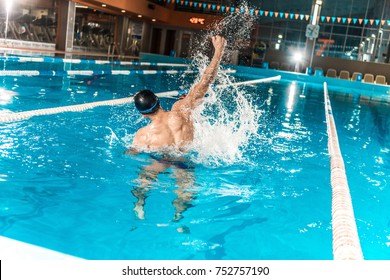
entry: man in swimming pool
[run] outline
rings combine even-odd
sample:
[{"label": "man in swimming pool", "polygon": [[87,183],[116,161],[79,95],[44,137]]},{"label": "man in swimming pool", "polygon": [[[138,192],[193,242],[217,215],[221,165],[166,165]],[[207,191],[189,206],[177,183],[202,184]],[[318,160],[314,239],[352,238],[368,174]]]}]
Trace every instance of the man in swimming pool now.
[{"label": "man in swimming pool", "polygon": [[[175,102],[170,111],[166,111],[161,108],[158,97],[149,90],[143,90],[137,93],[134,97],[134,103],[139,112],[145,117],[151,120],[150,124],[138,130],[133,140],[133,146],[125,153],[130,154],[135,154],[141,152],[154,152],[160,154],[160,156],[151,156],[152,164],[146,166],[141,170],[137,184],[132,193],[137,199],[134,209],[139,219],[144,219],[144,209],[145,201],[151,185],[157,178],[159,174],[170,167],[174,167],[175,176],[179,187],[176,191],[177,197],[172,203],[175,209],[174,221],[179,221],[182,217],[182,213],[188,208],[192,206],[191,203],[194,193],[191,189],[195,181],[191,168],[184,158],[173,154],[187,151],[188,145],[192,143],[194,135],[194,128],[191,113],[193,109],[201,103],[211,83],[215,80],[224,51],[226,44],[226,40],[220,36],[212,36],[211,40],[214,47],[214,54],[212,59],[198,83],[194,84],[185,98]],[[177,230],[181,231],[182,227]]]},{"label": "man in swimming pool", "polygon": [[213,36],[211,38],[215,51],[212,59],[201,78],[199,82],[192,87],[186,97],[175,102],[170,111],[166,111],[161,108],[158,97],[152,92],[148,90],[143,90],[137,93],[134,97],[134,103],[139,112],[146,118],[151,120],[150,124],[138,130],[133,140],[132,149],[127,153],[134,153],[141,151],[169,152],[173,149],[181,152],[185,152],[188,145],[192,143],[194,135],[194,129],[191,114],[192,110],[201,103],[211,83],[215,80],[224,51],[226,44],[226,40],[220,36]]}]

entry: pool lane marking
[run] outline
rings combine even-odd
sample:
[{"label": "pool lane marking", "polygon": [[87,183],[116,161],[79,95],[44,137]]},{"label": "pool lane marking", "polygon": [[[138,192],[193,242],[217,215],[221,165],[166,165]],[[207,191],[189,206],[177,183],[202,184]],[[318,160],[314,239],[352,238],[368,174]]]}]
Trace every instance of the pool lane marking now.
[{"label": "pool lane marking", "polygon": [[[5,70],[0,72],[0,76],[17,77],[25,76],[26,77],[49,76],[55,76],[59,77],[68,76],[88,76],[111,75],[145,75],[168,74],[180,74],[184,73],[187,74],[191,73],[195,73],[198,71],[186,70],[79,70],[57,71],[48,71],[26,70]],[[236,70],[229,69],[225,69],[224,72],[227,73],[235,73]]]},{"label": "pool lane marking", "polygon": [[324,82],[324,99],[328,138],[328,148],[330,159],[331,176],[332,196],[332,223],[333,245],[333,255],[335,260],[363,260],[363,255],[357,230],[356,222],[353,209],[352,202],[346,174],[345,167],[339,144],[335,122],[334,120],[326,82]]},{"label": "pool lane marking", "polygon": [[[100,101],[82,104],[64,106],[58,107],[33,110],[13,113],[0,114],[0,123],[14,122],[16,121],[25,120],[35,116],[49,115],[67,112],[80,112],[98,107],[105,106],[115,106],[133,102],[133,97],[120,98],[112,100]],[[234,83],[228,86],[249,85],[259,83],[267,82],[276,80],[280,80],[281,76],[275,76],[275,77],[253,80],[242,82]],[[168,97],[180,96],[188,91],[182,90],[177,90],[175,91],[170,91],[162,92],[155,94],[161,97]],[[216,87],[223,87],[226,85],[219,85]]]},{"label": "pool lane marking", "polygon": [[144,66],[156,66],[177,67],[188,67],[188,64],[172,63],[150,62],[125,61],[119,61],[97,60],[91,60],[75,59],[53,58],[45,57],[41,58],[37,57],[9,57],[0,56],[0,60],[4,61],[19,62],[26,62],[49,63],[59,63],[82,64],[92,64],[101,65],[105,64],[120,65]]}]

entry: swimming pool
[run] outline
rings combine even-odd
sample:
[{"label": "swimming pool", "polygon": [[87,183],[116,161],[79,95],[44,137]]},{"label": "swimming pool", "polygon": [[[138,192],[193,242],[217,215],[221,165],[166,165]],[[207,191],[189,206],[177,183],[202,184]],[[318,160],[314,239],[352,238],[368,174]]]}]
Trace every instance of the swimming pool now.
[{"label": "swimming pool", "polygon": [[[307,82],[283,80],[254,85],[240,89],[258,115],[257,133],[247,138],[248,143],[239,147],[233,158],[210,158],[198,151],[191,157],[193,168],[179,170],[182,188],[178,186],[173,167],[160,175],[146,194],[145,219],[139,219],[133,209],[139,194],[137,187],[138,173],[152,161],[148,155],[129,156],[123,153],[135,132],[145,121],[140,118],[132,103],[126,105],[96,108],[92,110],[35,117],[27,120],[1,124],[0,235],[87,259],[332,259],[331,198],[329,163],[322,85]],[[386,202],[389,197],[389,105],[385,103],[363,103],[363,99],[351,98],[351,92],[329,89],[342,151],[345,158],[360,239],[365,259],[388,259],[390,255],[389,207]],[[188,88],[196,76],[158,74],[154,75],[114,76],[33,78],[29,77],[3,77],[3,87],[18,94],[1,106],[3,111],[22,111],[124,97],[146,87],[158,92]],[[237,134],[225,136],[224,131],[210,129],[203,136],[226,148]],[[229,112],[236,111],[229,90],[221,97]],[[233,74],[237,81],[253,79],[248,73]],[[162,106],[169,109],[175,99],[163,98]],[[177,221],[174,214],[179,211],[183,217]],[[206,114],[213,114],[213,106]]]}]

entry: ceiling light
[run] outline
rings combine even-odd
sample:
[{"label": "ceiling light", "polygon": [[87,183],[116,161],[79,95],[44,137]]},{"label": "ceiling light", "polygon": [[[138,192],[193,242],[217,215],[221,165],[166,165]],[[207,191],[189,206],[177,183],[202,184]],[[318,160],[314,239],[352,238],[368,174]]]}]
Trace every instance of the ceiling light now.
[{"label": "ceiling light", "polygon": [[102,4],[102,7],[106,7],[106,4]]},{"label": "ceiling light", "polygon": [[139,18],[143,17],[141,16],[143,15],[138,15]]},{"label": "ceiling light", "polygon": [[90,7],[83,5],[77,5],[76,3],[76,8],[87,9]]},{"label": "ceiling light", "polygon": [[152,19],[153,22],[156,22],[156,19]]},{"label": "ceiling light", "polygon": [[123,13],[127,12],[125,10],[121,10],[122,14]]}]

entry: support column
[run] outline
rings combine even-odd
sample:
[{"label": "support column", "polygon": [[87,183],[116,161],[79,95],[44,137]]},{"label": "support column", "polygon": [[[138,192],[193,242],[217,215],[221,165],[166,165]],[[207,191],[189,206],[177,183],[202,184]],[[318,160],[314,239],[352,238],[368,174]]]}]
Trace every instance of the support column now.
[{"label": "support column", "polygon": [[117,42],[114,43],[117,43],[118,51],[121,54],[125,54],[127,43],[127,41],[129,36],[128,32],[129,26],[129,18],[124,16],[120,16],[118,17],[117,26]]},{"label": "support column", "polygon": [[322,0],[313,0],[313,2],[311,14],[311,22],[307,25],[306,30],[306,34],[305,34],[307,38],[306,41],[306,57],[308,54],[310,59],[309,62],[309,66],[311,69],[315,50],[316,39],[318,38],[319,32],[319,25],[318,25],[321,9],[323,2]]},{"label": "support column", "polygon": [[162,55],[164,54],[165,48],[166,38],[167,34],[167,30],[166,28],[162,28],[161,38],[160,45],[160,49],[159,54]]},{"label": "support column", "polygon": [[75,24],[76,4],[77,3],[65,0],[58,1],[58,23],[57,28],[56,45],[56,49],[61,51],[70,52],[74,51],[73,50],[74,30]]},{"label": "support column", "polygon": [[151,25],[145,21],[143,24],[142,38],[141,45],[141,52],[150,52],[151,38],[150,39],[151,33]]}]

